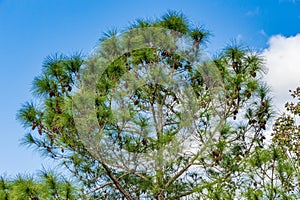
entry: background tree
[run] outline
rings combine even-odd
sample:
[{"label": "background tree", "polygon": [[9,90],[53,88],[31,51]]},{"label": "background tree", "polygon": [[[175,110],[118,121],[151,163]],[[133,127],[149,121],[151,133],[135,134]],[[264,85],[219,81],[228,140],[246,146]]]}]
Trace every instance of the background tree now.
[{"label": "background tree", "polygon": [[75,187],[71,182],[59,176],[53,172],[44,170],[39,173],[37,177],[26,175],[19,175],[14,179],[2,176],[0,179],[0,200],[19,200],[23,199],[36,200],[42,199],[73,200],[83,198],[85,198],[78,193],[80,193],[79,188]]},{"label": "background tree", "polygon": [[300,105],[300,89],[298,86],[295,91],[290,90],[291,95],[296,101],[286,103],[285,106],[286,111],[282,115],[277,118],[275,122],[273,127],[272,138],[274,145],[278,150],[282,152],[281,156],[273,165],[279,175],[279,179],[273,184],[276,185],[276,192],[280,194],[287,199],[294,199],[299,198],[299,190],[300,192],[299,183],[299,161],[300,139],[299,135],[300,127],[299,123]]},{"label": "background tree", "polygon": [[[68,56],[56,55],[48,57],[44,62],[42,74],[34,79],[33,92],[40,106],[30,102],[23,105],[18,114],[18,118],[24,126],[33,130],[24,137],[24,143],[34,147],[45,155],[60,161],[74,176],[84,184],[86,193],[92,198],[105,199],[177,199],[181,198],[212,199],[257,198],[268,195],[273,188],[266,187],[270,182],[260,183],[265,190],[258,190],[254,181],[256,176],[265,175],[259,164],[255,164],[264,154],[264,131],[272,114],[271,101],[268,95],[268,88],[261,80],[263,69],[263,61],[258,55],[237,45],[228,46],[215,59],[203,60],[203,46],[207,40],[208,32],[201,27],[193,27],[186,17],[180,13],[171,11],[156,20],[136,20],[123,35],[113,31],[107,33],[91,57],[84,59],[79,55]],[[183,99],[175,88],[180,88],[182,83],[185,88],[190,88]],[[76,122],[76,116],[87,121]],[[190,42],[180,45],[183,38]],[[92,108],[87,104],[92,96]],[[89,118],[95,114],[96,120]],[[192,91],[191,99],[187,96]]]}]

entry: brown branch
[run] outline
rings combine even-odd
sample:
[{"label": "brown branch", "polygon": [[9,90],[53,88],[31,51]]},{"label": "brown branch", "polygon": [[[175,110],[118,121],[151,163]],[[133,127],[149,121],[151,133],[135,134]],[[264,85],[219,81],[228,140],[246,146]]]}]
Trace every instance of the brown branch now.
[{"label": "brown branch", "polygon": [[[198,151],[196,155],[192,158],[188,164],[186,164],[184,168],[180,170],[177,174],[166,183],[165,188],[167,188],[180,177],[183,173],[189,169],[189,167],[193,165],[196,160],[197,160],[200,155],[201,154],[203,153],[208,146],[208,145],[212,143],[212,138],[209,138],[206,144],[203,148]],[[215,133],[219,130],[219,127],[223,124],[224,120],[222,120],[215,128],[212,132]],[[214,135],[213,133],[212,135]]]},{"label": "brown branch", "polygon": [[177,180],[177,178],[178,178],[190,167],[199,156],[202,151],[199,151],[189,163],[183,168],[171,179],[166,183],[165,188],[169,187],[173,182]]},{"label": "brown branch", "polygon": [[103,167],[105,170],[107,174],[110,178],[117,188],[124,196],[127,200],[133,200],[133,199],[129,193],[124,189],[120,183],[118,178],[114,176],[113,172],[111,170],[104,162],[100,162]]}]

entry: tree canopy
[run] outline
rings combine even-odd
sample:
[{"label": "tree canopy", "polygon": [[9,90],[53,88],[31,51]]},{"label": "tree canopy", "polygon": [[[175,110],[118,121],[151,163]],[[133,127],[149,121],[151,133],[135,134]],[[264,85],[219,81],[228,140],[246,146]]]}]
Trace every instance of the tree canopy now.
[{"label": "tree canopy", "polygon": [[24,143],[59,161],[66,168],[84,185],[84,193],[95,199],[242,199],[260,199],[295,198],[288,191],[280,186],[287,179],[289,170],[285,152],[276,145],[266,145],[265,129],[274,113],[268,87],[262,80],[264,69],[263,59],[256,53],[236,44],[227,47],[214,58],[209,58],[204,51],[210,34],[203,26],[195,26],[181,13],[170,11],[159,19],[153,20],[138,19],[126,30],[120,33],[115,30],[107,32],[91,55],[84,57],[79,54],[69,56],[61,55],[53,55],[46,58],[42,68],[42,73],[34,79],[33,88],[34,101],[26,102],[18,113],[18,118],[25,128],[30,128],[31,132],[24,137]]}]

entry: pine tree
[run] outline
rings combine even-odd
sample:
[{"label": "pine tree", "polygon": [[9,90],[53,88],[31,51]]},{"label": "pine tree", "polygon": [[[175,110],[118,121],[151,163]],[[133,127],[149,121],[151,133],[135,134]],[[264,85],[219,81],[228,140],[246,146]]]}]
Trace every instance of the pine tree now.
[{"label": "pine tree", "polygon": [[24,137],[24,143],[34,147],[45,155],[60,161],[85,187],[85,191],[94,199],[183,199],[187,198],[202,199],[230,199],[246,197],[250,199],[261,196],[253,184],[254,174],[260,174],[260,165],[251,164],[253,158],[264,149],[264,132],[272,115],[271,103],[268,88],[261,80],[264,70],[263,59],[257,54],[236,44],[227,47],[215,59],[207,59],[203,48],[207,45],[209,33],[203,26],[193,27],[188,19],[181,13],[171,11],[156,20],[138,20],[121,34],[114,30],[106,33],[92,55],[84,58],[78,54],[71,56],[56,55],[46,58],[41,75],[35,78],[33,85],[34,98],[38,100],[40,107],[31,102],[25,103],[18,113],[18,118],[24,126],[33,130]]}]

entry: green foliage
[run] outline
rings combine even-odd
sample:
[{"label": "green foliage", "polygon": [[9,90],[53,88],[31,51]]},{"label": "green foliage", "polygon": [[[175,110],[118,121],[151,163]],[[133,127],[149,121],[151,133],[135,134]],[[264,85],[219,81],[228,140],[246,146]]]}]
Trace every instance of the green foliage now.
[{"label": "green foliage", "polygon": [[[297,124],[297,117],[299,116],[300,112],[300,103],[298,102],[294,103],[295,102],[286,102],[285,107],[287,111],[288,112],[281,115],[276,121],[273,128],[274,133],[273,131],[274,138],[273,136],[273,141],[280,145],[284,147],[294,156],[295,156],[299,157],[300,149],[300,134],[299,129],[300,131],[300,125]],[[293,98],[298,100],[299,102],[300,97],[300,88],[298,88],[294,91],[290,91]]]},{"label": "green foliage", "polygon": [[[222,53],[214,59],[202,60],[203,46],[210,34],[202,27],[192,27],[188,19],[181,13],[171,11],[156,20],[138,20],[123,34],[119,34],[116,30],[108,31],[100,41],[99,46],[90,58],[84,59],[78,54],[70,57],[54,55],[46,58],[41,75],[33,80],[33,94],[40,106],[29,103],[25,103],[18,113],[18,118],[25,128],[31,128],[31,132],[24,137],[24,143],[61,162],[84,186],[84,193],[92,199],[259,199],[286,199],[295,197],[293,166],[287,159],[282,143],[266,145],[264,133],[273,114],[271,101],[268,88],[261,80],[264,70],[263,60],[258,54],[234,44],[224,49]],[[62,192],[71,199],[69,184],[62,184],[51,174],[42,174],[42,179],[47,187],[45,195],[56,196]],[[175,91],[183,81],[194,95],[186,99],[189,103],[181,102],[179,93]],[[190,39],[188,47],[182,50],[178,45],[183,36]],[[79,128],[72,116],[87,116]],[[90,90],[93,92],[92,108],[86,104]],[[145,40],[148,46],[131,50],[131,47],[140,43]],[[7,184],[5,180],[1,185],[3,198],[5,199]],[[132,79],[137,84],[142,83],[132,91],[125,89],[133,87]],[[33,195],[38,190],[33,187],[29,189]],[[279,139],[278,141],[292,142],[292,139]],[[104,65],[106,69],[98,69],[98,65]],[[92,124],[95,115],[97,126]],[[186,142],[188,137],[193,138],[192,142]],[[184,105],[186,110],[177,109]],[[166,81],[169,85],[162,84],[162,80]],[[287,124],[294,124],[290,119]],[[194,144],[193,150],[188,148]],[[163,28],[171,29],[165,32]]]},{"label": "green foliage", "polygon": [[57,175],[50,171],[41,171],[39,175],[36,177],[24,175],[19,175],[15,178],[8,178],[2,176],[0,180],[0,200],[23,200],[27,199],[31,200],[48,199],[67,200],[84,199],[84,196],[80,195],[79,187],[75,187],[73,183],[63,178],[61,178]]}]

